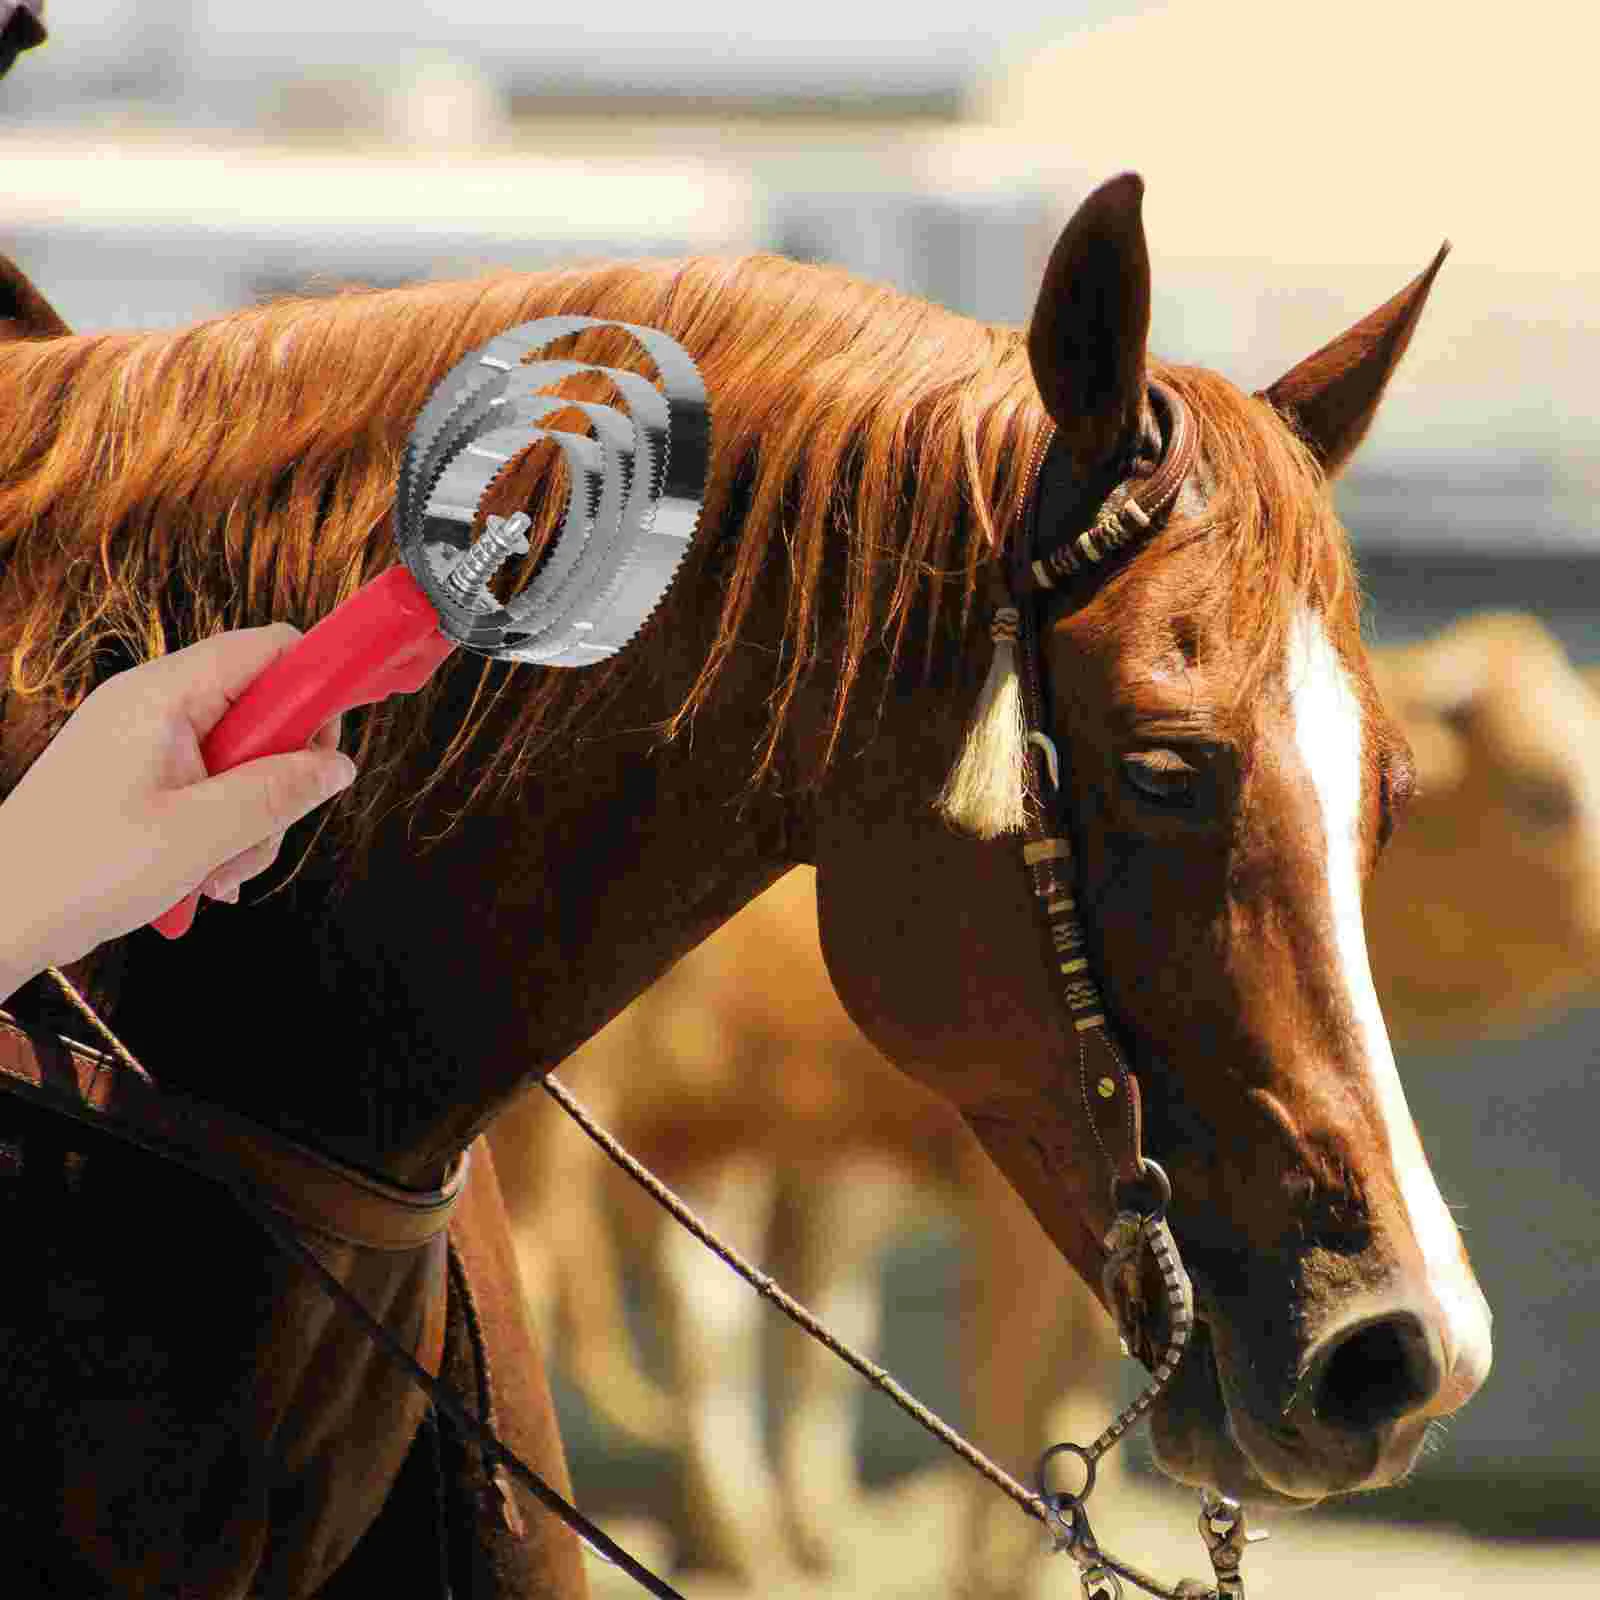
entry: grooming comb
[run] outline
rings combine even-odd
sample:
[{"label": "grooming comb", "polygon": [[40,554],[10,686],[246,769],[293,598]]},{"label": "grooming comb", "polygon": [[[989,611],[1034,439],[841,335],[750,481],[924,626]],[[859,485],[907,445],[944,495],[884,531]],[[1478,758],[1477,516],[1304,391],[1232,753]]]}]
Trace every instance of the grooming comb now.
[{"label": "grooming comb", "polygon": [[[461,360],[436,386],[414,424],[402,460],[394,520],[400,563],[381,572],[296,642],[251,683],[200,745],[208,773],[216,774],[252,759],[302,748],[329,719],[350,708],[418,690],[453,649],[555,667],[583,667],[615,655],[637,634],[664,597],[693,539],[704,499],[712,442],[705,386],[689,354],[660,330],[585,316],[557,316],[519,325]],[[569,485],[563,524],[530,584],[501,604],[487,582],[510,555],[527,551],[528,516],[488,517],[477,540],[470,538],[490,483],[506,465],[542,440],[563,453]],[[575,360],[539,358],[552,343],[593,327],[628,333],[654,364],[660,385],[639,374]],[[542,392],[581,372],[601,374],[613,385],[625,409]],[[199,895],[196,890],[150,924],[170,939],[188,931]],[[590,435],[547,426],[559,412],[582,413]]]}]

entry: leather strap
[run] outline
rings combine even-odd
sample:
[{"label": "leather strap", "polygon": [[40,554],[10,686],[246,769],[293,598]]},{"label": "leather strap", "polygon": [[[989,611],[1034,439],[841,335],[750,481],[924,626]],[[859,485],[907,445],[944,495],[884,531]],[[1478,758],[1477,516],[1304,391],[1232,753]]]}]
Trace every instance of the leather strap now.
[{"label": "leather strap", "polygon": [[[0,1094],[52,1116],[64,1116],[100,1135],[143,1150],[226,1186],[284,1254],[305,1269],[340,1310],[384,1356],[403,1372],[459,1431],[478,1445],[490,1470],[502,1467],[597,1553],[662,1600],[684,1600],[679,1592],[640,1563],[533,1471],[353,1295],[302,1236],[306,1233],[381,1250],[409,1250],[430,1242],[444,1230],[465,1186],[468,1157],[464,1151],[437,1190],[420,1193],[384,1183],[236,1115],[161,1090],[100,1051],[51,1033],[25,1030],[12,1015],[0,1010]],[[301,1185],[319,1202],[311,1207]]]},{"label": "leather strap", "polygon": [[1065,797],[1071,782],[1049,730],[1039,614],[1043,596],[1153,529],[1171,510],[1198,456],[1198,426],[1181,396],[1163,383],[1149,384],[1151,405],[1162,428],[1163,452],[1152,473],[1120,484],[1100,507],[1087,531],[1051,538],[1054,529],[1040,529],[1047,489],[1070,502],[1076,491],[1047,472],[1052,451],[1049,446],[1038,456],[1019,537],[1011,551],[1006,583],[1019,616],[1017,659],[1027,746],[1027,778],[1031,798],[1022,854],[1050,944],[1049,958],[1076,1034],[1080,1099],[1089,1128],[1112,1174],[1112,1211],[1143,1210],[1151,1192],[1142,1150],[1142,1109],[1138,1083],[1116,1041],[1094,972],[1076,899],[1076,877]]},{"label": "leather strap", "polygon": [[[1036,477],[1024,525],[1027,558],[1013,588],[1017,594],[1056,589],[1151,532],[1170,511],[1198,456],[1198,426],[1180,394],[1163,383],[1152,381],[1148,386],[1151,409],[1162,432],[1162,456],[1149,475],[1126,479],[1086,518],[1081,498],[1085,490],[1055,450],[1048,452],[1043,467]],[[1046,498],[1056,501],[1058,514],[1067,523],[1068,533],[1051,537],[1053,530],[1040,530]],[[1052,464],[1059,464],[1062,470],[1050,471]]]},{"label": "leather strap", "polygon": [[[1137,1184],[1144,1176],[1141,1104],[1137,1083],[1111,1033],[1105,1006],[1093,971],[1076,899],[1076,876],[1064,802],[1054,785],[1067,777],[1032,738],[1028,746],[1029,785],[1034,798],[1024,835],[1023,857],[1050,941],[1049,957],[1076,1036],[1080,1098],[1095,1141],[1111,1171],[1113,1184],[1112,1212],[1122,1209],[1115,1196],[1119,1186]],[[1040,675],[1040,644],[1034,605],[1026,604],[1021,609],[1018,661],[1025,724],[1030,734],[1047,729]]]},{"label": "leather strap", "polygon": [[399,1187],[328,1157],[239,1115],[154,1086],[103,1052],[45,1031],[26,1029],[7,1012],[0,1011],[0,1091],[108,1134],[123,1142],[160,1156],[271,1207],[303,1229],[341,1243],[383,1251],[409,1251],[425,1245],[445,1230],[466,1178],[469,1157],[463,1151],[437,1189],[421,1191]]}]

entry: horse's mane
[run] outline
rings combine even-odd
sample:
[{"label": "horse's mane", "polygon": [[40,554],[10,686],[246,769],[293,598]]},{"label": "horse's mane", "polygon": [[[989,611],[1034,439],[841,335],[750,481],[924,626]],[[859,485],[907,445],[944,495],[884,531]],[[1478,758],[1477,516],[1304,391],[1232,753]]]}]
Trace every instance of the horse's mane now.
[{"label": "horse's mane", "polygon": [[[930,654],[943,605],[967,626],[983,565],[1021,513],[1024,468],[1047,423],[1020,337],[836,270],[761,257],[630,263],[272,302],[176,332],[104,334],[0,345],[0,571],[0,640],[10,692],[39,699],[53,720],[66,717],[110,667],[152,657],[219,630],[285,618],[307,628],[394,558],[387,524],[405,435],[433,385],[454,360],[515,323],[558,312],[593,313],[667,329],[697,357],[712,397],[716,452],[705,521],[742,512],[718,567],[722,611],[702,670],[662,733],[676,734],[707,701],[748,620],[762,571],[781,560],[789,574],[786,626],[778,649],[767,733],[752,762],[756,781],[769,773],[796,690],[824,653],[837,666],[832,741],[870,650],[896,661],[920,607]],[[1156,366],[1197,408],[1208,462],[1221,489],[1206,524],[1227,525],[1218,579],[1271,650],[1285,583],[1331,604],[1348,559],[1331,515],[1304,511],[1327,498],[1311,458],[1268,409],[1206,373]],[[515,671],[517,706],[477,782],[505,777],[566,732],[615,666],[570,673],[484,663],[466,720],[429,785],[460,759]],[[400,771],[402,755],[434,708],[438,685],[368,714],[353,753],[368,780],[350,793],[358,846],[395,797],[375,775]],[[843,539],[842,607],[822,616],[825,550]],[[583,351],[614,363],[619,345]]]}]

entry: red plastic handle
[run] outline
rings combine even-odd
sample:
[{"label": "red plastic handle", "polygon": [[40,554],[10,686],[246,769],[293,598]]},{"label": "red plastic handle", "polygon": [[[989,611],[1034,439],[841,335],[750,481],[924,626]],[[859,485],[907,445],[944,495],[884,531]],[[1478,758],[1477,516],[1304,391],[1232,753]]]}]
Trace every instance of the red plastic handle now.
[{"label": "red plastic handle", "polygon": [[[397,564],[375,577],[280,656],[248,686],[201,744],[206,770],[213,775],[250,760],[303,748],[329,719],[347,709],[419,689],[455,645],[438,631],[437,613],[406,568]],[[198,897],[196,890],[149,924],[171,940],[181,936],[191,925]]]}]

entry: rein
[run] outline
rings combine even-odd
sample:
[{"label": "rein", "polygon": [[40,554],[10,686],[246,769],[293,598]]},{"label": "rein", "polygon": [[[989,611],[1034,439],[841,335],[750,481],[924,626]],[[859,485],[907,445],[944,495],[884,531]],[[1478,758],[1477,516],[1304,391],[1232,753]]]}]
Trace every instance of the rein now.
[{"label": "rein", "polygon": [[[1170,1588],[1103,1550],[1085,1513],[1099,1461],[1155,1403],[1177,1371],[1193,1326],[1193,1292],[1165,1218],[1172,1190],[1164,1170],[1143,1154],[1139,1085],[1110,1029],[1076,905],[1072,849],[1059,751],[1051,737],[1039,627],[1048,596],[1155,527],[1170,510],[1197,456],[1197,428],[1180,395],[1151,382],[1151,404],[1166,426],[1163,453],[1152,474],[1124,482],[1101,505],[1089,529],[1040,547],[1041,505],[1072,485],[1047,436],[1031,461],[1023,536],[1011,552],[1006,594],[993,619],[996,645],[1014,643],[1020,687],[1026,815],[1022,852],[1077,1045],[1081,1102],[1097,1148],[1111,1170],[1111,1221],[1103,1239],[1103,1286],[1129,1351],[1153,1356],[1147,1387],[1089,1445],[1061,1442],[1043,1453],[1031,1492],[910,1395],[882,1368],[838,1340],[812,1314],[710,1231],[684,1202],[622,1148],[550,1074],[543,1086],[606,1154],[756,1290],[845,1361],[1051,1532],[1054,1549],[1073,1556],[1086,1600],[1121,1600],[1124,1580],[1163,1600],[1244,1600],[1240,1561],[1249,1536],[1237,1502],[1203,1494],[1199,1525],[1216,1578],[1214,1589],[1187,1579]],[[149,1074],[63,974],[52,966],[51,979],[109,1043],[113,1057],[61,1040],[42,1047],[0,1012],[0,1090],[33,1110],[68,1117],[97,1136],[142,1149],[222,1186],[353,1322],[496,1467],[502,1467],[606,1561],[664,1600],[682,1600],[677,1591],[637,1561],[537,1475],[396,1339],[321,1261],[302,1234],[382,1249],[422,1248],[445,1228],[465,1182],[465,1151],[434,1191],[417,1192],[390,1185],[232,1113],[157,1089]],[[1085,1481],[1076,1492],[1048,1490],[1048,1469],[1063,1455],[1077,1459]],[[1164,1301],[1154,1319],[1143,1299],[1147,1255]]]}]

